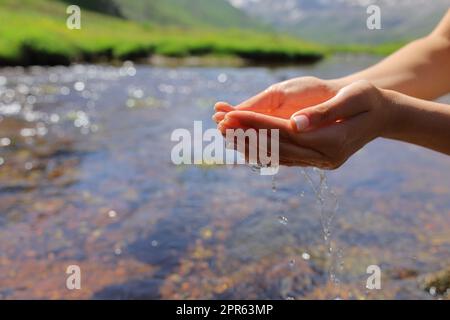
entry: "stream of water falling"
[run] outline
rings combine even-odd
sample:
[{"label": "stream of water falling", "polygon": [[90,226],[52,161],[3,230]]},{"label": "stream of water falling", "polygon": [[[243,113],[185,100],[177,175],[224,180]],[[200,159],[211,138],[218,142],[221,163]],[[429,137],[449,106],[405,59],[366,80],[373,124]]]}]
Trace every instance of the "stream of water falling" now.
[{"label": "stream of water falling", "polygon": [[[343,268],[343,253],[342,249],[337,247],[335,243],[333,243],[333,222],[339,208],[339,204],[337,196],[333,190],[329,186],[327,176],[325,171],[317,168],[308,169],[302,167],[301,172],[310,186],[315,196],[319,208],[321,227],[322,227],[323,239],[325,243],[327,257],[329,261],[328,274],[328,280],[336,286],[339,286],[340,282],[338,274]],[[278,215],[278,222],[283,225],[288,225],[289,221],[284,215]],[[277,188],[275,175],[272,175],[271,186],[273,193],[277,192]],[[252,171],[259,172],[262,167],[257,165],[250,165]],[[289,264],[292,268],[296,261],[290,260]],[[301,192],[300,196],[304,197],[304,192]],[[340,299],[340,297],[336,297],[336,299]]]},{"label": "stream of water falling", "polygon": [[343,267],[343,254],[342,249],[338,248],[333,241],[333,222],[339,207],[338,199],[334,191],[329,187],[326,172],[316,168],[314,168],[309,171],[308,169],[302,169],[302,174],[310,185],[315,195],[319,207],[320,217],[322,227],[323,237],[327,251],[327,255],[330,263],[328,271],[329,281],[336,285],[339,285],[340,281],[338,277],[338,273]]},{"label": "stream of water falling", "polygon": [[[339,286],[340,282],[338,275],[339,271],[343,269],[343,253],[342,249],[337,247],[335,243],[333,243],[333,222],[339,208],[339,204],[337,196],[333,190],[329,186],[327,176],[325,171],[317,168],[308,169],[302,167],[301,172],[310,186],[315,196],[319,209],[323,238],[327,251],[326,253],[329,260],[328,276],[328,280],[332,282],[335,286]],[[288,219],[283,215],[278,215],[278,222],[283,225],[288,225]],[[272,175],[271,186],[273,193],[277,192],[277,188],[275,175]],[[249,165],[253,172],[259,172],[262,167],[257,165]],[[295,262],[291,260],[288,264],[292,267]],[[301,192],[300,196],[304,197],[304,192]]]}]

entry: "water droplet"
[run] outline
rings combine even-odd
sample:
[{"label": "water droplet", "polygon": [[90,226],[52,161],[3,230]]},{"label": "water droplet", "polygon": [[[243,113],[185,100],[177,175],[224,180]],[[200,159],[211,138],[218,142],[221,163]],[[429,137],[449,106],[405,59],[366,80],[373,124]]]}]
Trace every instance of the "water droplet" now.
[{"label": "water droplet", "polygon": [[96,124],[92,125],[90,128],[92,133],[93,132],[97,132],[99,129],[98,125],[94,125]]},{"label": "water droplet", "polygon": [[75,90],[80,92],[84,90],[85,88],[85,84],[83,82],[79,81],[74,84],[74,88]]},{"label": "water droplet", "polygon": [[51,122],[54,123],[55,123],[59,122],[60,118],[61,117],[57,114],[51,114],[50,119]]},{"label": "water droplet", "polygon": [[0,114],[5,115],[12,115],[17,114],[21,111],[22,107],[20,104],[16,103],[11,103],[13,104],[4,105],[0,105]]},{"label": "water droplet", "polygon": [[127,60],[123,62],[123,67],[133,67],[134,65],[133,61],[129,60]]},{"label": "water droplet", "polygon": [[0,141],[0,147],[5,147],[10,145],[11,144],[11,140],[9,138],[5,137],[6,138],[1,138]]},{"label": "water droplet", "polygon": [[132,67],[130,67],[126,69],[126,74],[131,77],[135,76],[137,72],[136,68]]},{"label": "water droplet", "polygon": [[310,258],[310,254],[309,254],[305,252],[303,253],[302,254],[302,259],[307,260],[311,259]]},{"label": "water droplet", "polygon": [[117,216],[117,212],[113,210],[111,210],[108,212],[108,216],[111,218],[115,218]]},{"label": "water droplet", "polygon": [[33,166],[32,162],[26,162],[24,166],[24,168],[28,171],[32,169],[33,167]]},{"label": "water droplet", "polygon": [[122,254],[122,251],[120,247],[116,247],[114,250],[114,252],[117,256],[118,255]]},{"label": "water droplet", "polygon": [[60,89],[60,93],[63,95],[69,95],[70,93],[70,88],[69,88],[65,86]]},{"label": "water droplet", "polygon": [[151,242],[151,246],[153,247],[157,247],[159,243],[157,242],[159,241],[154,240],[152,241]]},{"label": "water droplet", "polygon": [[31,95],[27,97],[26,100],[28,104],[32,105],[36,103],[37,102],[37,98],[35,96]]},{"label": "water droplet", "polygon": [[137,90],[133,90],[131,94],[134,98],[138,99],[142,99],[144,95],[144,93],[142,89],[135,89]]},{"label": "water droplet", "polygon": [[227,81],[228,77],[226,74],[222,73],[217,77],[219,83],[225,83]]},{"label": "water droplet", "polygon": [[85,112],[81,111],[77,111],[75,114],[74,126],[78,128],[85,127],[87,127],[90,123],[89,117],[88,116]]},{"label": "water droplet", "polygon": [[288,219],[284,216],[279,216],[278,219],[279,223],[285,225],[289,224],[288,223]]},{"label": "water droplet", "polygon": [[20,135],[24,137],[30,137],[35,136],[37,132],[36,133],[36,129],[30,128],[24,128],[20,130]]},{"label": "water droplet", "polygon": [[436,287],[430,287],[429,290],[430,295],[435,296],[436,296],[437,291]]},{"label": "water droplet", "polygon": [[130,108],[134,108],[136,104],[136,101],[133,99],[128,99],[126,103],[127,107]]},{"label": "water droplet", "polygon": [[21,94],[23,95],[27,95],[30,91],[30,89],[27,85],[23,84],[19,84],[17,87],[17,91]]}]

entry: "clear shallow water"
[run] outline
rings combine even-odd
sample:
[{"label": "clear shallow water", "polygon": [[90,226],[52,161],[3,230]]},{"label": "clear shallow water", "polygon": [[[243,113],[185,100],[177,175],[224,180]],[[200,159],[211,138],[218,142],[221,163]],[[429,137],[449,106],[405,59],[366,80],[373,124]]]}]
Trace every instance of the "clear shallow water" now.
[{"label": "clear shallow water", "polygon": [[[121,67],[83,66],[64,68],[2,69],[0,76],[0,297],[5,298],[289,298],[434,298],[419,287],[420,276],[449,266],[450,257],[450,158],[419,148],[389,141],[375,141],[352,158],[343,168],[327,174],[327,183],[339,200],[339,209],[333,217],[331,243],[324,242],[322,222],[327,221],[327,208],[324,216],[310,183],[298,168],[282,168],[273,182],[271,177],[262,177],[247,167],[175,166],[170,162],[170,133],[177,128],[193,129],[193,120],[203,120],[205,127],[214,127],[211,117],[213,103],[219,99],[236,103],[278,81],[297,76],[312,75],[329,78],[355,71],[374,62],[372,57],[337,57],[315,66],[277,69],[255,68],[178,68],[174,69],[127,65]],[[373,263],[382,268],[382,291],[366,292],[366,267]],[[66,268],[72,264],[80,265],[82,272],[82,290],[71,292],[65,288]],[[329,246],[340,249],[337,260],[329,259]],[[337,286],[329,282],[330,267],[341,282]],[[308,170],[315,183],[320,175]]]}]

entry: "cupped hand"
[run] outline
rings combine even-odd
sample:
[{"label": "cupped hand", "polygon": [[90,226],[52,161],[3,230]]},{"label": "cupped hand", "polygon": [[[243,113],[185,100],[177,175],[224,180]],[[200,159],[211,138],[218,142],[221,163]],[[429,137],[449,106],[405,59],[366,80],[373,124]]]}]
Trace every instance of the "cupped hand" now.
[{"label": "cupped hand", "polygon": [[341,166],[351,156],[365,145],[377,137],[381,136],[391,126],[392,118],[390,103],[396,103],[389,100],[382,90],[377,88],[366,81],[358,81],[340,90],[337,95],[328,100],[317,105],[305,108],[292,114],[288,119],[281,117],[244,110],[229,111],[218,125],[218,129],[225,135],[227,129],[247,128],[253,128],[257,130],[266,129],[279,129],[280,134],[279,149],[280,164],[290,166],[313,166],[325,169],[335,169]]},{"label": "cupped hand", "polygon": [[232,106],[225,102],[220,102],[216,103],[215,108],[216,114],[212,117],[217,124],[224,119],[226,113],[236,110],[245,111],[251,111],[285,119],[289,119],[294,113],[304,108],[319,104],[335,96],[339,89],[343,87],[338,80],[323,80],[313,77],[300,77],[275,84],[259,94],[251,98],[236,106]]}]

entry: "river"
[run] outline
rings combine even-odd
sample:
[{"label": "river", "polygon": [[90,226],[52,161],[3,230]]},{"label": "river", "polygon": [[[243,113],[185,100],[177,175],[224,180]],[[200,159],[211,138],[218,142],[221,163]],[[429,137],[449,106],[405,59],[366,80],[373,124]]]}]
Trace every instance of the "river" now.
[{"label": "river", "polygon": [[[202,120],[205,127],[214,127],[211,117],[215,100],[238,103],[275,82],[294,77],[308,75],[331,78],[347,74],[376,62],[377,58],[365,56],[337,56],[312,66],[270,68],[260,67],[233,68],[157,67],[127,63],[121,66],[89,65],[0,69],[0,298],[92,299],[217,299],[383,299],[438,298],[420,287],[421,276],[448,267],[450,259],[450,158],[415,146],[379,139],[359,152],[338,170],[327,173],[327,185],[337,196],[339,205],[332,224],[332,246],[339,249],[338,284],[329,282],[330,261],[323,238],[319,205],[310,184],[299,168],[282,168],[275,179],[259,175],[246,166],[175,166],[170,160],[172,130],[179,128],[193,129],[193,120]],[[382,272],[382,289],[366,290],[368,265],[378,265]],[[67,290],[66,270],[69,265],[79,265],[82,277],[80,290]],[[307,170],[312,177],[318,177],[314,170]]]}]

